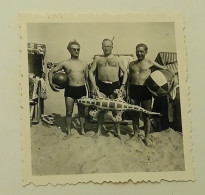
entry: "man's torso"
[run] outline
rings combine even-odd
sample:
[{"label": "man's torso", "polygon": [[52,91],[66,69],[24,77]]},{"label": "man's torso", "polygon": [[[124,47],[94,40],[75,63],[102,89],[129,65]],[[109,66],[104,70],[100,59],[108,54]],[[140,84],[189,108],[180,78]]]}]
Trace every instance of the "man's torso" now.
[{"label": "man's torso", "polygon": [[150,67],[152,66],[150,62],[147,60],[145,59],[141,61],[140,62],[136,61],[131,62],[130,67],[128,68],[130,68],[129,72],[130,76],[130,80],[131,84],[136,85],[144,85],[144,84],[146,80],[149,76],[151,73]]},{"label": "man's torso", "polygon": [[111,55],[112,56],[106,57],[99,57],[97,60],[96,65],[98,73],[98,79],[102,81],[115,82],[119,80],[119,57]]},{"label": "man's torso", "polygon": [[64,68],[64,70],[68,76],[69,80],[69,86],[80,86],[85,85],[85,78],[86,64],[80,60],[74,60],[70,59],[63,62]]}]

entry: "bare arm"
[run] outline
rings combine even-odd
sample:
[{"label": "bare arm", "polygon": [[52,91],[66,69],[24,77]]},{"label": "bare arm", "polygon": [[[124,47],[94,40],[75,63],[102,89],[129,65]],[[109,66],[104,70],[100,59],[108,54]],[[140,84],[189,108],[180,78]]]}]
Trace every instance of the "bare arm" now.
[{"label": "bare arm", "polygon": [[86,65],[85,72],[85,80],[87,83],[88,79],[88,73],[89,69],[88,71],[88,65]]},{"label": "bare arm", "polygon": [[161,69],[166,70],[170,72],[174,75],[175,75],[174,71],[169,68],[170,67],[164,66],[163,66],[159,64],[156,62],[148,61],[154,65],[152,66],[155,66]]},{"label": "bare arm", "polygon": [[88,91],[90,91],[90,87],[88,81],[88,70],[89,72],[88,68],[89,69],[88,65],[86,65],[85,74],[85,83],[87,87]]},{"label": "bare arm", "polygon": [[96,84],[94,76],[94,72],[96,71],[97,65],[97,60],[100,58],[95,57],[95,58],[89,71],[89,78],[91,82],[91,91],[92,95],[96,96],[100,96],[99,90]]},{"label": "bare arm", "polygon": [[131,83],[131,73],[132,75],[131,67],[133,63],[131,62],[130,61],[128,68],[129,66],[128,70],[128,74],[127,85],[127,95],[128,93],[127,97],[127,101],[130,102],[129,97],[129,87]]},{"label": "bare arm", "polygon": [[151,64],[151,65],[156,67],[160,69],[166,70],[167,68],[166,67],[161,65],[156,62],[154,62],[150,60],[147,61]]},{"label": "bare arm", "polygon": [[123,72],[123,76],[122,85],[120,88],[120,90],[122,90],[124,96],[126,94],[125,89],[125,85],[127,81],[127,75],[128,77],[127,72],[127,71],[123,62],[120,58],[119,61],[119,66],[122,72]]},{"label": "bare arm", "polygon": [[52,90],[56,91],[60,91],[56,88],[58,87],[54,84],[53,85],[52,78],[54,73],[59,71],[63,69],[64,68],[63,63],[59,63],[58,65],[49,71],[48,75],[48,79],[50,86],[52,89]]},{"label": "bare arm", "polygon": [[131,73],[132,75],[131,67],[133,63],[131,61],[128,66],[128,73],[127,86],[127,87],[129,91],[129,86],[131,83]]},{"label": "bare arm", "polygon": [[89,78],[91,82],[92,88],[97,89],[96,83],[95,82],[94,73],[96,70],[97,58],[95,58],[90,69],[88,73],[89,74]]},{"label": "bare arm", "polygon": [[120,58],[119,62],[119,66],[121,70],[123,73],[123,79],[122,84],[125,85],[127,81],[127,77],[128,77],[127,71],[124,64],[122,60]]}]

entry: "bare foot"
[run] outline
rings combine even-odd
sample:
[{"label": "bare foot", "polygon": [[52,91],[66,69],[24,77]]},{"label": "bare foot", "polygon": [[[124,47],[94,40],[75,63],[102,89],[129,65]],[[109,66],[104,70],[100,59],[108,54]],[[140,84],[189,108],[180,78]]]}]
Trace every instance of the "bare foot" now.
[{"label": "bare foot", "polygon": [[64,140],[66,140],[71,136],[66,133],[63,133],[59,136]]},{"label": "bare foot", "polygon": [[134,140],[139,141],[140,139],[140,138],[139,134],[134,134],[131,138],[131,140]]},{"label": "bare foot", "polygon": [[117,139],[118,137],[121,141],[122,139],[121,134],[117,134]]},{"label": "bare foot", "polygon": [[101,132],[99,131],[95,133],[94,138],[98,138],[101,134]]},{"label": "bare foot", "polygon": [[103,130],[102,129],[101,135],[106,136],[104,137],[109,137],[109,135],[107,131]]},{"label": "bare foot", "polygon": [[153,144],[151,139],[147,138],[146,137],[143,141],[144,143],[147,147],[151,147]]},{"label": "bare foot", "polygon": [[85,135],[85,131],[83,129],[81,132],[82,135]]},{"label": "bare foot", "polygon": [[71,136],[71,131],[67,131],[66,133],[68,138],[69,137]]}]

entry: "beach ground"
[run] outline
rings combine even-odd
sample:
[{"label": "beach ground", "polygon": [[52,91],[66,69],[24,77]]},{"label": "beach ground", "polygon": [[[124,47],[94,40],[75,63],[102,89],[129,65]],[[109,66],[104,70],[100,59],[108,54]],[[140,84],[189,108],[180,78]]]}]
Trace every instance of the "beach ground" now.
[{"label": "beach ground", "polygon": [[115,134],[115,130],[113,124],[105,124],[105,130],[103,134],[97,138],[94,136],[97,126],[95,123],[86,123],[85,127],[86,135],[80,135],[79,122],[77,116],[73,116],[72,128],[70,137],[66,137],[64,132],[65,126],[65,117],[59,114],[52,113],[54,114],[55,122],[54,126],[50,126],[43,122],[40,123],[31,127],[31,139],[32,169],[33,175],[53,175],[76,174],[103,173],[141,172],[179,171],[183,171],[185,169],[183,147],[183,138],[182,133],[177,132],[172,129],[168,129],[163,131],[150,134],[150,138],[152,141],[152,147],[147,147],[143,142],[144,132],[141,128],[140,132],[140,140],[130,139],[133,133],[131,125],[121,125],[122,140],[118,139]]}]

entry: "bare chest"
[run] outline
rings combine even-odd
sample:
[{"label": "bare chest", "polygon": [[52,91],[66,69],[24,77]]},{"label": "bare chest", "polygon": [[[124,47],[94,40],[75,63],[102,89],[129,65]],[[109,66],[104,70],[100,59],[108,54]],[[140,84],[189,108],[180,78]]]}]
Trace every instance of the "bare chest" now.
[{"label": "bare chest", "polygon": [[69,74],[73,73],[77,73],[75,72],[80,73],[84,73],[85,71],[85,65],[82,63],[68,63],[70,64],[65,64],[64,66],[65,72]]},{"label": "bare chest", "polygon": [[97,64],[99,68],[100,67],[118,67],[119,65],[118,61],[116,61],[118,60],[114,58],[108,59],[110,58],[102,58],[100,59],[99,59]]},{"label": "bare chest", "polygon": [[131,68],[132,73],[136,74],[137,73],[144,73],[152,71],[150,69],[150,65],[146,63],[139,63],[137,64],[133,64]]}]

